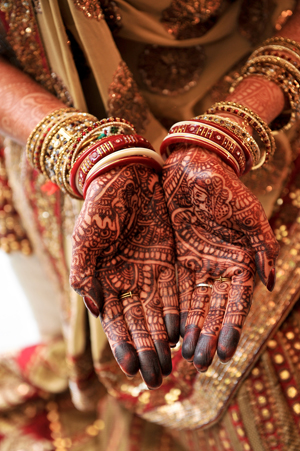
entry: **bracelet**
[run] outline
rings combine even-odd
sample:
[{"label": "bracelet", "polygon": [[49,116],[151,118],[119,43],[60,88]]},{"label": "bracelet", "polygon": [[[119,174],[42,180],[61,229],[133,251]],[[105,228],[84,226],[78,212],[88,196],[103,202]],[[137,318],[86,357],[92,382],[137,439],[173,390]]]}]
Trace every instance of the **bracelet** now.
[{"label": "bracelet", "polygon": [[94,144],[86,149],[77,159],[70,171],[69,183],[74,193],[81,195],[86,177],[91,168],[100,160],[106,156],[112,153],[126,148],[139,146],[154,150],[149,141],[139,135],[117,135],[105,138],[104,138],[99,142]]},{"label": "bracelet", "polygon": [[287,123],[279,127],[285,130],[288,130],[296,120],[300,119],[300,71],[291,63],[282,58],[271,56],[258,56],[249,60],[242,70],[241,76],[234,82],[230,88],[230,93],[234,92],[235,88],[239,85],[242,80],[250,76],[261,76],[270,81],[277,84],[289,98],[289,102],[292,110],[288,112],[289,116]]},{"label": "bracelet", "polygon": [[121,157],[132,156],[140,155],[149,157],[157,161],[158,165],[159,163],[162,169],[164,162],[161,156],[154,151],[153,151],[149,149],[138,147],[134,147],[127,150],[119,150],[119,151],[105,157],[96,163],[87,175],[86,179],[90,177],[95,171],[103,165],[104,165],[112,161],[114,161]]},{"label": "bracelet", "polygon": [[57,110],[56,110],[49,114],[41,121],[37,125],[33,130],[30,135],[27,141],[26,148],[26,155],[29,162],[32,166],[36,152],[38,152],[38,156],[43,140],[47,134],[45,131],[49,131],[49,124],[53,122],[55,123],[59,118],[65,115],[70,112],[77,112],[77,110],[73,108],[62,108]]},{"label": "bracelet", "polygon": [[[99,122],[99,126],[97,130],[98,133],[97,140],[104,139],[113,135],[131,135],[136,134],[136,132],[133,125],[128,122],[127,120],[118,118],[111,117],[111,118],[103,120]],[[71,167],[73,166],[76,160],[80,155],[80,148],[75,153],[74,151],[71,161]]]},{"label": "bracelet", "polygon": [[[259,48],[252,53],[251,58],[254,58],[258,56],[272,56],[281,58],[292,64],[299,70],[300,66],[300,55],[292,49],[283,46],[277,45],[273,45],[269,45],[263,46]],[[290,55],[291,55],[291,57],[287,57],[286,53]],[[291,58],[293,57],[294,59]]]},{"label": "bracelet", "polygon": [[246,159],[243,151],[236,141],[223,131],[215,127],[193,121],[175,123],[171,128],[167,137],[163,141],[160,150],[162,154],[172,151],[171,146],[180,142],[188,142],[200,145],[210,151],[214,152],[220,156],[222,160],[229,164],[238,176],[245,173],[246,169]]},{"label": "bracelet", "polygon": [[98,122],[94,123],[92,127],[90,127],[88,131],[84,131],[74,136],[61,151],[58,157],[57,163],[55,168],[55,172],[56,182],[63,192],[67,192],[71,195],[74,194],[71,189],[68,182],[69,178],[69,174],[71,167],[71,162],[73,154],[79,152],[83,145],[87,143],[91,143],[99,134],[98,129]]},{"label": "bracelet", "polygon": [[277,57],[273,56],[257,56],[257,57],[249,59],[242,70],[242,74],[245,72],[249,69],[251,73],[251,68],[256,65],[260,65],[264,64],[273,65],[277,66],[285,70],[291,74],[294,78],[296,80],[300,83],[300,71],[291,63],[282,58]]},{"label": "bracelet", "polygon": [[260,160],[260,150],[258,145],[250,133],[233,120],[215,115],[211,116],[205,114],[201,116],[197,116],[194,120],[211,125],[212,124],[217,128],[224,131],[236,141],[240,146],[244,152],[247,164],[247,172],[249,167],[254,167]]},{"label": "bracelet", "polygon": [[[218,102],[209,109],[206,113],[211,114],[221,112],[227,112],[237,116],[242,119],[256,131],[265,147],[266,154],[263,157],[265,162],[267,162],[269,155],[273,155],[276,149],[276,145],[274,137],[271,130],[267,124],[254,112],[247,107],[234,102]],[[255,169],[258,167],[254,167],[251,169]],[[261,165],[260,162],[257,164]]]},{"label": "bracelet", "polygon": [[75,115],[64,119],[53,126],[45,139],[41,148],[38,167],[36,167],[42,171],[45,176],[51,180],[55,177],[55,168],[60,154],[61,148],[69,142],[82,131],[92,130],[97,122],[95,117],[87,114]]},{"label": "bracelet", "polygon": [[151,157],[145,156],[127,156],[102,166],[96,171],[88,178],[86,180],[83,191],[83,197],[85,199],[88,188],[93,180],[94,180],[106,172],[116,167],[126,166],[133,163],[138,164],[144,165],[153,169],[157,172],[161,172],[161,164]]},{"label": "bracelet", "polygon": [[297,51],[295,50],[296,48],[299,52],[300,55],[300,45],[299,43],[288,38],[283,37],[279,36],[275,36],[266,40],[262,43],[262,46],[267,46],[265,45],[276,43],[280,43],[280,45],[291,49],[292,50]]}]

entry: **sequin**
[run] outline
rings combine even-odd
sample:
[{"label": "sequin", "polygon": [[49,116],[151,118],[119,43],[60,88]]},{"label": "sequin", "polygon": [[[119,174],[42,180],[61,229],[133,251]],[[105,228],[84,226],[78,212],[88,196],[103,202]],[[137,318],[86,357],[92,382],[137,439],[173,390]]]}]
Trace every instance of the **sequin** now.
[{"label": "sequin", "polygon": [[142,133],[144,130],[148,120],[148,107],[145,101],[139,92],[136,84],[130,71],[124,61],[121,61],[113,77],[113,82],[109,85],[108,116],[122,117],[122,118],[126,119],[134,125],[138,133]]},{"label": "sequin", "polygon": [[179,40],[199,37],[203,35],[214,26],[226,6],[226,2],[223,0],[204,0],[195,2],[194,0],[172,0],[170,6],[163,11],[161,21],[169,33]]},{"label": "sequin", "polygon": [[165,47],[153,45],[147,45],[139,56],[138,67],[139,72],[144,88],[154,93],[170,96],[180,94],[189,90],[195,86],[203,70],[205,62],[205,55],[203,47],[199,46],[184,48]]}]

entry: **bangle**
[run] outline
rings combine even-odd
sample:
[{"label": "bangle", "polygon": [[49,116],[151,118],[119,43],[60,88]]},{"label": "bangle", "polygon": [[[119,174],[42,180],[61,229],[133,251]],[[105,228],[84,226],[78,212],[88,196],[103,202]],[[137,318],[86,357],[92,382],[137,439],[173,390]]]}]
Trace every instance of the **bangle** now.
[{"label": "bangle", "polygon": [[[242,119],[256,131],[265,147],[266,154],[263,160],[267,161],[269,156],[274,154],[276,147],[275,140],[271,130],[265,122],[254,112],[248,108],[244,106],[234,102],[218,102],[209,109],[206,113],[211,114],[221,112],[227,112],[237,116]],[[255,170],[255,167],[251,168]]]},{"label": "bangle", "polygon": [[82,198],[77,189],[75,192],[69,184],[71,168],[76,160],[76,157],[80,156],[86,150],[87,146],[98,143],[117,133],[123,132],[126,136],[135,132],[133,127],[126,119],[115,118],[111,117],[94,123],[86,132],[85,130],[79,135],[75,135],[65,148],[62,151],[58,158],[55,170],[56,178],[56,182],[63,192],[66,192],[76,198]]},{"label": "bangle", "polygon": [[26,148],[26,155],[29,162],[33,167],[33,160],[37,158],[36,153],[39,154],[43,140],[46,136],[49,129],[49,124],[54,123],[60,118],[67,115],[67,113],[72,112],[77,112],[77,110],[73,108],[63,108],[56,110],[49,114],[40,121],[31,133],[27,141]]},{"label": "bangle", "polygon": [[263,46],[259,48],[252,53],[251,58],[254,58],[258,56],[272,56],[281,58],[292,64],[299,70],[300,68],[300,55],[292,49],[290,48],[278,45],[274,45],[270,44],[270,45]]},{"label": "bangle", "polygon": [[[99,126],[97,129],[98,137],[97,135],[96,140],[100,140],[104,139],[113,135],[132,135],[136,133],[136,132],[132,124],[130,124],[126,119],[115,118],[111,117],[111,118],[103,120],[99,122]],[[73,153],[71,161],[71,167],[73,166],[76,160],[80,155],[80,148]]]},{"label": "bangle", "polygon": [[116,167],[126,166],[130,164],[139,164],[144,165],[153,169],[157,172],[161,172],[161,164],[151,157],[140,155],[142,156],[130,156],[124,157],[112,162],[106,164],[97,169],[90,177],[86,179],[84,186],[83,193],[83,197],[85,199],[88,188],[93,180],[94,180],[106,172]]},{"label": "bangle", "polygon": [[106,156],[114,152],[127,148],[139,146],[154,150],[149,141],[139,135],[118,135],[104,138],[99,142],[94,144],[86,149],[77,159],[70,172],[69,183],[74,193],[81,195],[86,177],[88,173],[96,163]]},{"label": "bangle", "polygon": [[275,129],[281,128],[287,130],[291,127],[294,122],[300,118],[300,72],[293,64],[286,60],[286,59],[274,56],[257,56],[248,61],[242,70],[241,75],[232,85],[229,91],[232,93],[242,80],[250,76],[260,76],[278,85],[288,97],[291,109],[288,113],[289,115],[288,122]]},{"label": "bangle", "polygon": [[210,125],[203,124],[199,121],[187,121],[177,123],[172,126],[167,137],[163,141],[160,150],[162,154],[172,151],[172,145],[182,142],[188,142],[200,145],[210,151],[214,152],[220,156],[222,160],[229,164],[238,176],[246,172],[246,160],[244,152],[237,142],[230,136],[226,133],[218,128]]},{"label": "bangle", "polygon": [[98,127],[98,123],[94,123],[93,127],[87,132],[85,131],[81,132],[81,134],[74,136],[70,142],[68,142],[66,147],[62,149],[61,153],[59,155],[55,169],[56,179],[56,183],[59,185],[63,192],[67,192],[70,194],[74,194],[68,182],[69,178],[69,174],[71,169],[71,163],[72,157],[74,153],[78,153],[85,144],[93,142],[94,139],[98,139],[99,134]]},{"label": "bangle", "polygon": [[55,167],[60,153],[61,147],[65,146],[69,142],[82,131],[91,130],[97,122],[95,117],[90,115],[76,113],[76,114],[63,119],[54,125],[44,140],[40,151],[39,162],[35,166],[42,171],[45,176],[51,180],[55,177]]},{"label": "bangle", "polygon": [[164,162],[161,156],[154,151],[153,151],[149,149],[139,147],[139,148],[136,147],[125,150],[119,150],[119,151],[105,157],[96,163],[87,175],[86,179],[92,175],[95,171],[103,165],[104,165],[112,161],[114,161],[121,157],[132,156],[140,155],[149,157],[157,161],[158,165],[159,163],[162,169]]},{"label": "bangle", "polygon": [[233,120],[215,115],[210,116],[205,114],[194,119],[195,120],[199,120],[199,122],[204,123],[211,125],[213,124],[215,127],[226,132],[230,136],[238,143],[244,152],[246,158],[247,164],[247,172],[249,167],[255,166],[260,160],[260,150],[256,142],[252,136],[247,131]]},{"label": "bangle", "polygon": [[275,36],[271,38],[270,38],[263,42],[262,46],[267,46],[265,45],[276,43],[280,43],[280,45],[291,49],[294,51],[298,50],[299,54],[300,52],[300,45],[299,43],[288,38],[283,37],[279,36]]}]

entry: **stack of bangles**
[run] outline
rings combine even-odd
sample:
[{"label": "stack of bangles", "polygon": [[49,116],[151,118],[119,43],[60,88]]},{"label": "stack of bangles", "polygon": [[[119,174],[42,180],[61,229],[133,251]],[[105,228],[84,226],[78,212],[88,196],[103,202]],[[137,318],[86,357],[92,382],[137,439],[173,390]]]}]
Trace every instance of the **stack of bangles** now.
[{"label": "stack of bangles", "polygon": [[260,149],[253,137],[242,126],[231,120],[220,116],[207,114],[195,118],[189,121],[184,121],[174,124],[171,128],[167,137],[163,140],[160,151],[162,155],[169,155],[178,143],[188,143],[197,145],[216,154],[234,170],[238,177],[245,174],[254,166],[260,165],[262,160]]},{"label": "stack of bangles", "polygon": [[300,118],[300,44],[287,38],[281,37],[274,37],[265,41],[258,49],[254,51],[241,71],[241,75],[236,80],[230,88],[231,94],[240,82],[247,77],[255,75],[266,79],[279,85],[289,100],[290,108],[287,112],[283,112],[283,116],[287,113],[288,119],[282,124],[278,124],[278,119],[276,122],[276,130],[283,128],[286,130],[290,128],[294,122]]},{"label": "stack of bangles", "polygon": [[[167,137],[163,140],[160,151],[167,156],[175,149],[179,143],[187,143],[198,145],[207,150],[215,153],[234,170],[238,177],[244,175],[251,169],[257,169],[268,162],[270,156],[274,154],[276,147],[273,133],[282,128],[286,130],[300,117],[300,44],[287,38],[279,37],[274,37],[264,42],[262,46],[255,50],[242,70],[241,75],[233,84],[230,89],[231,94],[244,78],[251,76],[260,76],[279,85],[288,98],[290,105],[290,110],[281,114],[272,124],[274,131],[254,112],[246,106],[228,101],[216,103],[205,114],[188,121],[178,122],[172,126]],[[259,141],[259,145],[251,134],[246,130],[247,126],[251,126]],[[282,125],[279,121],[283,116],[285,121]],[[287,112],[288,120],[284,117]],[[231,117],[225,117],[226,113]],[[237,121],[233,120],[236,115]],[[238,124],[242,121],[242,125]]]},{"label": "stack of bangles", "polygon": [[47,178],[60,187],[62,191],[69,194],[73,197],[81,199],[85,196],[88,187],[93,180],[101,174],[117,166],[123,166],[133,163],[143,164],[154,169],[158,172],[162,170],[163,162],[161,156],[156,153],[149,142],[141,136],[137,135],[133,125],[124,119],[111,117],[98,121],[97,118],[87,113],[82,113],[73,108],[64,108],[55,111],[43,119],[35,128],[28,139],[26,149],[27,158],[34,168],[42,172]]}]

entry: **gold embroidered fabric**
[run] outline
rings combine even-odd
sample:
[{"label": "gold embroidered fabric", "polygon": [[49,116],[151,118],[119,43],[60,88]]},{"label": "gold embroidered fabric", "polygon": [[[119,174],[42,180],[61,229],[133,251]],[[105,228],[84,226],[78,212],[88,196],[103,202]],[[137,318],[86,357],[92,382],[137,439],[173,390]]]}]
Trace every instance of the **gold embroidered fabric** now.
[{"label": "gold embroidered fabric", "polygon": [[148,106],[140,93],[131,73],[125,62],[121,61],[114,75],[113,80],[109,87],[108,112],[108,116],[122,117],[132,123],[135,127],[138,133],[142,133],[144,130],[147,123],[148,115]]}]

